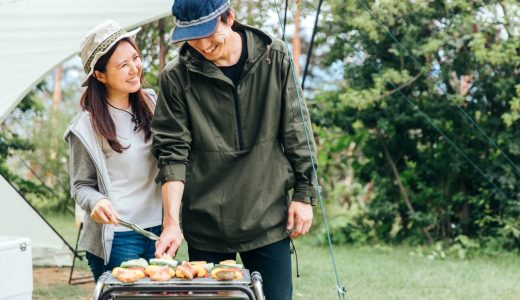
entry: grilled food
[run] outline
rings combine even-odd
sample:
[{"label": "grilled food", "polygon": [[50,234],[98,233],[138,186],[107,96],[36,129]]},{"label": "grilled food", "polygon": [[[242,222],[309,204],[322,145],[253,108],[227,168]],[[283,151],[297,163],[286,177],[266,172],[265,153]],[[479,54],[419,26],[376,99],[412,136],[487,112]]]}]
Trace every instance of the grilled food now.
[{"label": "grilled food", "polygon": [[238,263],[234,260],[224,260],[226,261],[221,261],[218,265],[213,268],[211,272],[211,278],[218,280],[238,280],[243,278],[243,272],[242,274],[243,265]]},{"label": "grilled food", "polygon": [[173,277],[175,276],[175,271],[173,268],[166,266],[162,266],[152,265],[148,267],[150,268],[154,268],[153,272],[149,270],[150,275],[149,276],[151,281],[165,281],[169,280]]},{"label": "grilled food", "polygon": [[197,276],[198,272],[198,270],[193,267],[189,262],[185,261],[179,266],[177,266],[176,271],[176,277],[181,278],[185,278],[192,279]]},{"label": "grilled food", "polygon": [[135,282],[140,279],[145,277],[144,273],[141,269],[137,268],[127,268],[117,267],[113,269],[112,273],[113,277],[122,282],[127,283],[131,283]]},{"label": "grilled food", "polygon": [[144,258],[136,259],[123,262],[120,267],[114,268],[112,272],[113,277],[122,282],[127,283],[132,283],[147,276],[153,281],[167,281],[174,277],[188,279],[208,277],[218,280],[237,280],[243,278],[242,265],[233,260],[222,261],[216,266],[212,263],[208,263],[205,261],[194,261],[190,262],[186,261],[179,265],[178,261],[169,256],[163,256],[162,258],[154,259],[150,259],[150,265]]}]

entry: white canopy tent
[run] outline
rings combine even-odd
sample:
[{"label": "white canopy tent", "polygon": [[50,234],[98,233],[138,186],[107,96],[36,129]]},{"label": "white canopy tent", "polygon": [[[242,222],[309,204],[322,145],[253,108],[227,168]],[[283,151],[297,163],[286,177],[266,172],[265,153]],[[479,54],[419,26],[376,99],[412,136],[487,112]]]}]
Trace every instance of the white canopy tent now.
[{"label": "white canopy tent", "polygon": [[[113,19],[127,29],[131,29],[169,15],[172,1],[156,0],[0,0],[0,122],[2,122],[32,88],[47,74],[62,62],[75,55],[83,37],[91,28],[107,19]],[[72,261],[72,252],[56,233],[4,178],[0,178],[0,235],[30,237],[33,250],[33,263],[38,264],[69,265]]]}]

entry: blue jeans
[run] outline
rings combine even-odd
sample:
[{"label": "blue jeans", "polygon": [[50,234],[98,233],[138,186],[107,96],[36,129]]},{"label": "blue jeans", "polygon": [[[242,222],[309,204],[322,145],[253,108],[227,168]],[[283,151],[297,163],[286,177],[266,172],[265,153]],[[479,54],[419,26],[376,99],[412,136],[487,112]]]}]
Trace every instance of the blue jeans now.
[{"label": "blue jeans", "polygon": [[[86,257],[90,268],[93,274],[96,283],[98,279],[105,271],[110,271],[114,268],[120,266],[122,262],[133,259],[144,258],[148,260],[155,257],[155,241],[133,231],[126,231],[122,232],[115,232],[109,261],[106,266],[103,259],[89,252],[86,252]],[[161,232],[161,226],[157,226],[144,229],[159,236]]]},{"label": "blue jeans", "polygon": [[[251,271],[258,271],[262,276],[264,293],[267,300],[288,300],[292,299],[292,275],[290,245],[290,239],[288,238],[278,242],[248,251],[240,252],[240,256],[245,267]],[[188,252],[190,261],[204,260],[208,262],[218,263],[221,261],[229,259],[236,260],[236,253],[219,253],[200,250],[194,248],[188,245]]]}]

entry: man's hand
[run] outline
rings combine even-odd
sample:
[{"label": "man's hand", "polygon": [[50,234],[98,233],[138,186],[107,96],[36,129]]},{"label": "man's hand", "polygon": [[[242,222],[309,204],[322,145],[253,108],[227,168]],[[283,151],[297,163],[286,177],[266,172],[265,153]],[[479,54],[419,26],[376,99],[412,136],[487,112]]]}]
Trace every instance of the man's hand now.
[{"label": "man's hand", "polygon": [[111,224],[118,225],[118,220],[117,222],[118,214],[114,209],[109,199],[104,198],[98,201],[94,207],[90,215],[91,219],[100,224]]},{"label": "man's hand", "polygon": [[184,189],[184,181],[168,181],[163,184],[161,189],[163,201],[163,230],[159,240],[156,243],[156,249],[155,256],[159,258],[166,254],[174,257],[181,243],[184,238],[179,225],[179,215],[180,205]]},{"label": "man's hand", "polygon": [[159,240],[156,243],[156,248],[155,257],[160,258],[166,254],[172,257],[175,257],[178,249],[180,246],[184,238],[182,233],[178,224],[167,227],[164,227]]},{"label": "man's hand", "polygon": [[307,233],[311,227],[312,223],[313,216],[312,205],[302,202],[292,201],[289,207],[287,229],[291,232],[290,237],[293,239],[298,237]]}]

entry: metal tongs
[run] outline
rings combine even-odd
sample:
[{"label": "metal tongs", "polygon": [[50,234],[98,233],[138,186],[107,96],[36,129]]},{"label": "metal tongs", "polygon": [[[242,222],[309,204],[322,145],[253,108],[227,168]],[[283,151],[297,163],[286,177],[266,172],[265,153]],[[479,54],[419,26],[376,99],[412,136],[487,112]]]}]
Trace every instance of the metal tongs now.
[{"label": "metal tongs", "polygon": [[119,224],[128,228],[152,240],[156,240],[155,241],[159,240],[159,236],[158,236],[151,232],[145,230],[139,226],[133,223],[127,222],[122,220],[118,218],[117,221],[118,219]]}]

